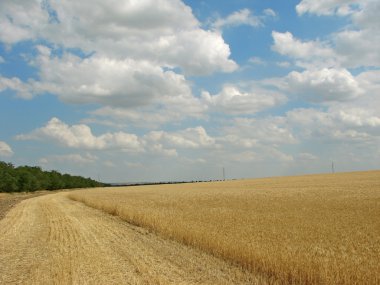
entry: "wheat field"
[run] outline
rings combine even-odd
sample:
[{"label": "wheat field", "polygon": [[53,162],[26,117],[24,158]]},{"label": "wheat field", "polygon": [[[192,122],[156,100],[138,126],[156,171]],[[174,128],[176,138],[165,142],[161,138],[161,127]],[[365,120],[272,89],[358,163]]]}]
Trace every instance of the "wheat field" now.
[{"label": "wheat field", "polygon": [[154,284],[161,285],[212,284],[235,285],[233,284],[258,285],[267,284],[265,276],[255,275],[205,252],[159,236],[146,229],[129,224],[119,218],[67,198],[67,193],[59,192],[24,200],[14,205],[0,221],[0,284],[28,284],[32,285],[51,284],[108,284],[145,285]]},{"label": "wheat field", "polygon": [[203,250],[234,263],[254,273],[266,276],[269,281],[284,284],[380,284],[380,171],[361,172],[272,178],[205,183],[94,189],[75,191],[68,194],[69,198],[120,217],[130,223],[147,228],[163,236]]}]

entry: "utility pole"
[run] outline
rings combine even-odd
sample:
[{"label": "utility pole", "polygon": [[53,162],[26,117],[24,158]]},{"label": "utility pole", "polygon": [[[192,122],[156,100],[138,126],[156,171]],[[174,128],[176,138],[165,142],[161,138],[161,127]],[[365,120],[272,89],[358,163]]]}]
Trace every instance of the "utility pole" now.
[{"label": "utility pole", "polygon": [[332,163],[331,167],[332,173],[335,173],[334,165],[334,161],[332,161]]},{"label": "utility pole", "polygon": [[227,180],[226,179],[225,172],[225,168],[223,166],[223,181]]}]

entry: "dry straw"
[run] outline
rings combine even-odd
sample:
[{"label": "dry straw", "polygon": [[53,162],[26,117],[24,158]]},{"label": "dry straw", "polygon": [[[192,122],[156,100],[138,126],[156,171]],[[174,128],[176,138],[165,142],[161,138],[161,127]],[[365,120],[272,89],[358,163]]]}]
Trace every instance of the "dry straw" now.
[{"label": "dry straw", "polygon": [[70,198],[120,217],[130,223],[148,228],[164,236],[201,249],[230,261],[282,284],[380,284],[380,171],[260,179],[209,183],[112,188],[79,191],[70,193]]}]

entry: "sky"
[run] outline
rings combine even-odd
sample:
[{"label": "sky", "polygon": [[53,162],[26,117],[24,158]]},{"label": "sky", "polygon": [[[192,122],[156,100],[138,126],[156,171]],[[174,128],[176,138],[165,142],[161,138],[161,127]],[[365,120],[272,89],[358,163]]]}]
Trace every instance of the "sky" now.
[{"label": "sky", "polygon": [[44,169],[85,176],[106,182],[175,181],[223,179],[223,167],[227,179],[233,179],[331,172],[332,162],[336,171],[348,171],[380,169],[380,32],[380,0],[291,0],[287,1],[233,0],[81,0],[0,0],[0,160],[18,165],[38,165]]}]

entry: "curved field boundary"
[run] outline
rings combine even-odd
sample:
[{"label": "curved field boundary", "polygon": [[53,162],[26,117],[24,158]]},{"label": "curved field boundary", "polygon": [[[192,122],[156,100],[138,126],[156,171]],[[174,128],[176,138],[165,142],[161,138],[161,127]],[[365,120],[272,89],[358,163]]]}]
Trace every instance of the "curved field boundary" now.
[{"label": "curved field boundary", "polygon": [[164,285],[207,284],[218,284],[229,285],[238,284],[247,285],[270,284],[266,280],[203,252],[173,241],[166,240],[145,229],[133,226],[123,221],[119,218],[68,199],[66,193],[58,193],[25,200],[13,207],[0,222],[0,284],[132,284],[137,285],[160,284]]},{"label": "curved field boundary", "polygon": [[241,266],[270,279],[279,280],[281,284],[380,284],[380,171],[342,173],[293,177],[283,177],[225,182],[96,189],[75,191],[69,194],[70,198],[119,217],[132,224],[144,227],[158,233],[162,236],[202,250]]}]

